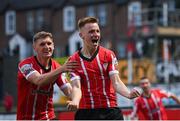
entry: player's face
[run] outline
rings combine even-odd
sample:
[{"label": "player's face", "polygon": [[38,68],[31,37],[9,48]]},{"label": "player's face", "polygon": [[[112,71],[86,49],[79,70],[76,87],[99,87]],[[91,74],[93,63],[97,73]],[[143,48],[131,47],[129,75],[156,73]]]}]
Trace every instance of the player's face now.
[{"label": "player's face", "polygon": [[98,47],[100,39],[100,29],[98,24],[96,23],[88,23],[86,24],[85,25],[85,26],[81,28],[80,33],[81,38],[83,39],[84,45],[86,47],[93,49],[93,48],[96,49]]},{"label": "player's face", "polygon": [[52,56],[54,49],[54,44],[51,38],[50,37],[46,37],[46,38],[36,40],[36,41],[33,45],[34,49],[37,54],[37,56],[45,58],[48,58]]},{"label": "player's face", "polygon": [[151,85],[149,81],[145,82],[141,82],[140,84],[140,87],[145,91],[149,90]]}]

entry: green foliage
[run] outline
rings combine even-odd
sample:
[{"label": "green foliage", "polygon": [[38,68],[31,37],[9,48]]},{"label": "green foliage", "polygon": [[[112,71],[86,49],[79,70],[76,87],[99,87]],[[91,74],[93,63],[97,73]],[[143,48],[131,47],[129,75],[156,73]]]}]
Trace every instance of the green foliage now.
[{"label": "green foliage", "polygon": [[61,65],[65,63],[65,61],[69,58],[67,57],[62,57],[60,58],[54,58],[57,62],[61,64]]},{"label": "green foliage", "polygon": [[[56,61],[62,65],[65,63],[68,58],[69,57],[62,57],[60,58],[54,58]],[[69,82],[70,80],[69,73],[66,73],[66,77]]]}]

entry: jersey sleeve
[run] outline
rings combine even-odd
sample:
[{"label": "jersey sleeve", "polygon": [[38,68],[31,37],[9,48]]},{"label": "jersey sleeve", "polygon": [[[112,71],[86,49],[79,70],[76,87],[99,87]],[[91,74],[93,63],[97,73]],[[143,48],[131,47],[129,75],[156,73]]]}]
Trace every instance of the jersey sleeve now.
[{"label": "jersey sleeve", "polygon": [[119,73],[118,70],[118,62],[116,57],[114,53],[111,51],[109,55],[108,53],[108,66],[109,76],[113,75],[114,74],[118,74]]},{"label": "jersey sleeve", "polygon": [[23,62],[18,65],[19,70],[26,79],[28,79],[29,76],[35,72],[38,72],[33,68],[33,64],[29,62],[30,63],[25,63]]},{"label": "jersey sleeve", "polygon": [[[73,72],[69,72],[69,76],[71,81],[80,80],[81,79],[79,75],[78,70],[75,69]],[[71,56],[69,59],[69,61],[76,61],[78,60],[74,57],[76,56]]]},{"label": "jersey sleeve", "polygon": [[67,87],[68,86],[70,86],[70,84],[67,79],[66,74],[67,73],[62,73],[61,74],[60,73],[56,82],[56,84],[61,88],[59,89],[63,89]]}]

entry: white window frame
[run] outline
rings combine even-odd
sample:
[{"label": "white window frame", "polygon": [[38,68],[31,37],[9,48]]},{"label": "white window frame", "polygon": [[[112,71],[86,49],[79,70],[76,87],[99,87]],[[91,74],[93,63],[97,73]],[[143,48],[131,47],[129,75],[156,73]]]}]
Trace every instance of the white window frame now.
[{"label": "white window frame", "polygon": [[28,11],[30,12],[27,12],[26,17],[26,23],[27,31],[29,32],[33,32],[34,30],[34,19],[32,11]]},{"label": "white window frame", "polygon": [[38,9],[40,10],[37,10],[36,15],[36,27],[37,29],[41,29],[43,25],[44,19],[44,15],[43,17],[44,11],[42,9]]},{"label": "white window frame", "polygon": [[7,10],[5,17],[5,31],[6,35],[13,35],[16,31],[16,12],[12,10],[8,11]]},{"label": "white window frame", "polygon": [[169,0],[168,3],[168,11],[175,11],[176,9],[176,4],[175,0]]},{"label": "white window frame", "polygon": [[87,9],[87,16],[95,17],[96,16],[95,11],[95,10],[94,6],[89,6]]},{"label": "white window frame", "polygon": [[98,14],[99,22],[101,26],[105,26],[107,22],[107,18],[106,5],[104,4],[100,4],[98,7]]},{"label": "white window frame", "polygon": [[75,30],[75,7],[73,6],[68,6],[64,8],[63,11],[63,30],[66,32],[71,32]]},{"label": "white window frame", "polygon": [[135,2],[131,2],[128,6],[128,25],[131,26],[129,25],[134,24],[136,26],[141,26],[142,24],[142,18],[141,11],[142,13],[141,3],[137,1]]}]

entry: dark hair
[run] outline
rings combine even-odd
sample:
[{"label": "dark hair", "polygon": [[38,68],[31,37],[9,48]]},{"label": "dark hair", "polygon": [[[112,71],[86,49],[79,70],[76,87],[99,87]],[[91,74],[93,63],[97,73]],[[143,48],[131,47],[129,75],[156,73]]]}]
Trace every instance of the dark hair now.
[{"label": "dark hair", "polygon": [[145,76],[143,77],[141,77],[140,80],[147,79],[149,78]]},{"label": "dark hair", "polygon": [[83,27],[85,24],[90,23],[98,23],[99,22],[97,18],[93,17],[85,17],[80,19],[79,18],[78,25],[79,29]]},{"label": "dark hair", "polygon": [[48,32],[43,31],[39,31],[41,32],[38,32],[35,34],[33,38],[33,42],[35,42],[39,39],[43,39],[47,37],[49,37],[53,40],[52,34]]},{"label": "dark hair", "polygon": [[148,80],[148,82],[151,82],[149,78],[145,76],[141,78],[140,79],[139,83],[142,83],[144,79],[145,80]]}]

